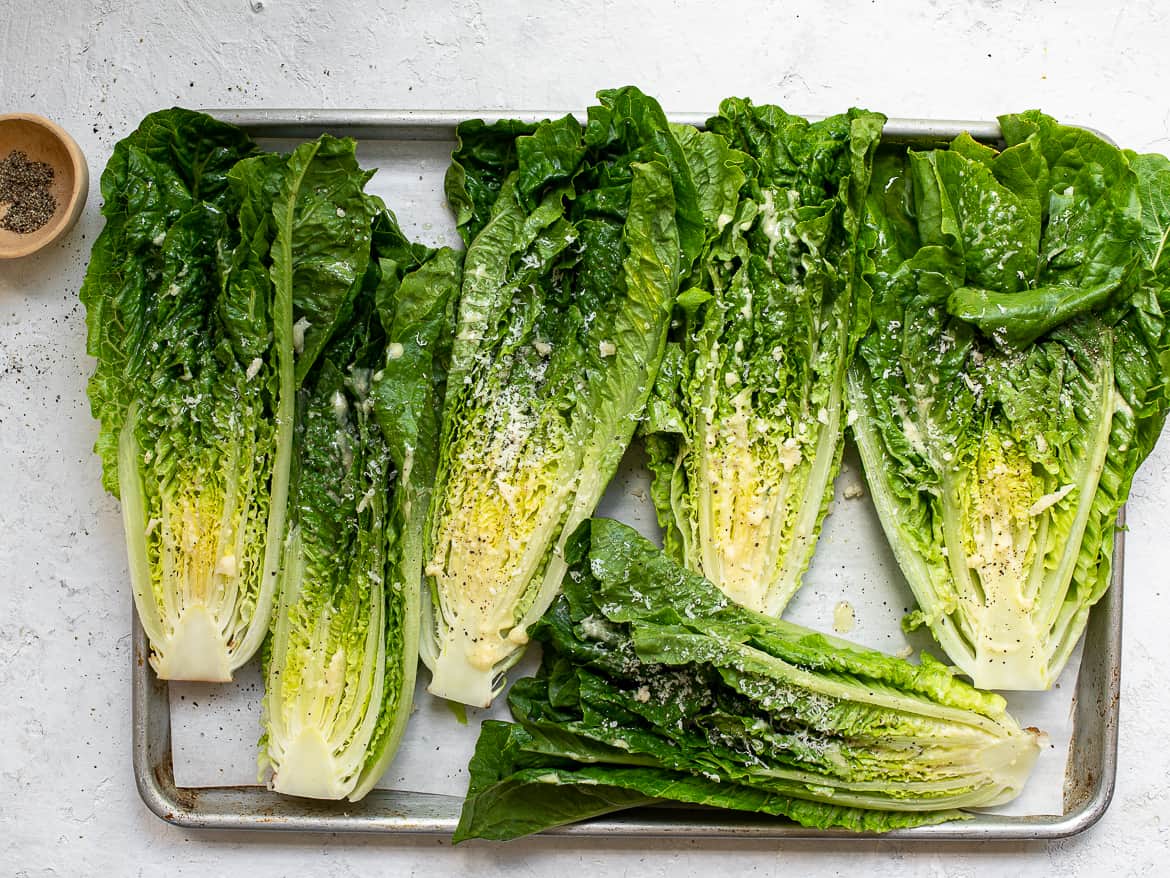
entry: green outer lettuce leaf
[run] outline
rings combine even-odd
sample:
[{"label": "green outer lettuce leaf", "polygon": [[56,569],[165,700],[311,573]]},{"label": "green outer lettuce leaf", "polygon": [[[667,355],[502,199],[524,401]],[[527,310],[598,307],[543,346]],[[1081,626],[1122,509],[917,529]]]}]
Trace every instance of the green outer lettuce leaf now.
[{"label": "green outer lettuce leaf", "polygon": [[1002,803],[1018,794],[1039,750],[1035,733],[1017,726],[1000,696],[975,689],[927,655],[919,666],[804,629],[734,604],[708,581],[684,569],[624,524],[597,518],[582,525],[565,549],[570,568],[562,595],[531,631],[544,649],[538,676],[515,682],[508,700],[518,725],[485,722],[471,767],[471,783],[456,838],[507,838],[657,800],[720,806],[784,816],[808,826],[878,832],[959,818],[958,808]]},{"label": "green outer lettuce leaf", "polygon": [[521,726],[492,721],[485,722],[469,768],[471,777],[465,804],[452,841],[456,843],[474,838],[505,841],[622,810],[669,802],[706,807],[726,808],[788,818],[806,827],[878,833],[965,818],[960,812],[941,811],[918,814],[874,811],[809,802],[745,786],[657,768],[577,764],[535,748],[536,737]]},{"label": "green outer lettuce leaf", "polygon": [[[88,386],[92,409],[102,428],[95,448],[103,463],[103,488],[118,496],[117,444],[136,383],[145,380],[150,368],[150,331],[158,320],[155,311],[162,303],[151,290],[163,271],[163,247],[167,232],[181,214],[202,200],[212,210],[230,213],[238,203],[225,181],[229,168],[257,148],[240,129],[190,111],[176,109],[148,115],[132,135],[118,143],[101,179],[105,228],[96,240],[80,295],[87,312],[87,352],[98,361]],[[210,284],[204,294],[215,294]]]},{"label": "green outer lettuce leaf", "polygon": [[519,165],[517,146],[519,137],[533,133],[538,126],[513,120],[502,121],[489,125],[480,120],[467,120],[457,126],[456,136],[458,143],[445,177],[445,196],[455,216],[457,227],[465,245],[470,245],[490,219],[492,207],[505,180]]}]

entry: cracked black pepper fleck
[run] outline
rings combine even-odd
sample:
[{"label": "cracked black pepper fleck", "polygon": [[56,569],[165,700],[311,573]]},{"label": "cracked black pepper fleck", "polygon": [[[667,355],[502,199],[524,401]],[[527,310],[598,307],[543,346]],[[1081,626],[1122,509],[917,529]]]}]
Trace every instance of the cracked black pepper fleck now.
[{"label": "cracked black pepper fleck", "polygon": [[57,208],[57,202],[49,188],[54,178],[53,168],[47,163],[29,160],[26,153],[18,150],[12,152],[0,162],[0,205],[8,204],[8,209],[0,218],[0,229],[22,234],[27,234],[37,231],[51,219]]}]

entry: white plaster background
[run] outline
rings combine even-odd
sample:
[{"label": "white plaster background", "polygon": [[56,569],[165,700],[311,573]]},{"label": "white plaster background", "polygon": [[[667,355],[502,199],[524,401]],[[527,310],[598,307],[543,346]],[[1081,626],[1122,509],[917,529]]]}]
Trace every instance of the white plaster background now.
[{"label": "white plaster background", "polygon": [[1156,0],[1117,3],[1022,0],[871,2],[571,2],[378,2],[374,0],[0,0],[0,112],[25,110],[50,116],[73,132],[90,159],[95,181],[84,217],[68,241],[45,254],[0,267],[0,875],[414,875],[541,876],[568,871],[582,875],[857,875],[897,876],[1164,875],[1170,873],[1170,696],[1169,692],[1170,451],[1163,441],[1135,481],[1130,511],[1120,761],[1116,799],[1101,824],[1081,837],[1054,843],[925,846],[921,844],[535,840],[499,846],[328,836],[284,837],[187,831],[167,826],[145,811],[134,788],[129,753],[129,603],[118,508],[98,487],[98,464],[89,451],[96,433],[85,398],[84,316],[76,297],[90,243],[100,227],[96,180],[113,144],[146,113],[164,105],[461,108],[583,107],[597,88],[631,82],[658,96],[668,110],[710,110],[726,94],[746,94],[802,113],[835,112],[855,103],[898,116],[977,118],[1033,107],[1098,128],[1136,151],[1170,150],[1170,6]]}]

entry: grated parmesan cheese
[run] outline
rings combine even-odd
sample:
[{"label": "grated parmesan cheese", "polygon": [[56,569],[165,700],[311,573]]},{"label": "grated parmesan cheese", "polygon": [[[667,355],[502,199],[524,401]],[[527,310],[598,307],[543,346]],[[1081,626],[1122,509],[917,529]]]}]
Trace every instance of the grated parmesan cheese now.
[{"label": "grated parmesan cheese", "polygon": [[1063,486],[1056,491],[1045,495],[1036,500],[1028,509],[1028,514],[1033,517],[1039,515],[1046,510],[1062,500],[1076,487],[1071,483]]},{"label": "grated parmesan cheese", "polygon": [[312,325],[307,318],[302,317],[295,322],[292,328],[293,332],[293,346],[295,354],[301,354],[304,350],[305,337],[307,329]]}]

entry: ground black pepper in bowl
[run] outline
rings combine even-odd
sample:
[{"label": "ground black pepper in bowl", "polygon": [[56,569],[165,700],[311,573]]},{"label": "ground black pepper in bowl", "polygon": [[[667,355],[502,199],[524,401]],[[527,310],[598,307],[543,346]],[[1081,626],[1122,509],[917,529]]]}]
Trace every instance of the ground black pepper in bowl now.
[{"label": "ground black pepper in bowl", "polygon": [[50,190],[54,177],[54,169],[46,162],[30,161],[24,151],[16,150],[0,161],[0,207],[7,203],[8,209],[0,218],[0,229],[20,234],[29,234],[43,227],[53,216],[57,208],[57,202]]}]

